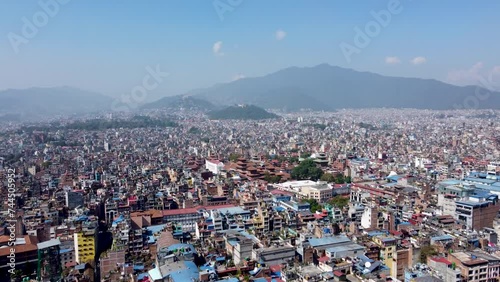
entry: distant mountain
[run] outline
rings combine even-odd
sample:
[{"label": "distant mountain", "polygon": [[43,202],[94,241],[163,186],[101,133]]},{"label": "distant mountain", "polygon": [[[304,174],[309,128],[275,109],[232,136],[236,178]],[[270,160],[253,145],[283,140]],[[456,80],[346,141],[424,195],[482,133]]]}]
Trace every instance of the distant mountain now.
[{"label": "distant mountain", "polygon": [[221,110],[213,111],[209,112],[208,115],[210,119],[225,120],[229,119],[244,120],[254,120],[271,119],[279,117],[272,113],[270,113],[263,109],[259,107],[252,105],[240,105],[238,106],[232,106],[225,108]]},{"label": "distant mountain", "polygon": [[216,109],[216,106],[206,100],[190,96],[176,95],[178,96],[171,96],[165,97],[157,101],[143,105],[142,108],[145,109],[159,109],[163,108],[174,109],[178,109],[182,108],[187,109],[194,109],[203,110],[207,111]]},{"label": "distant mountain", "polygon": [[110,110],[111,106],[112,98],[93,92],[67,87],[40,88],[19,89],[11,89],[0,91],[0,116],[12,119],[33,119],[43,116],[49,116],[63,114],[77,114],[95,112],[102,110]]},{"label": "distant mountain", "polygon": [[[468,104],[474,106],[469,97],[474,97],[477,90],[481,94],[487,90],[473,86],[459,87],[435,80],[414,78],[390,77],[368,72],[362,72],[325,64],[312,67],[291,67],[265,76],[252,78],[245,78],[225,84],[219,84],[209,88],[193,90],[189,94],[212,102],[220,105],[243,104],[251,104],[266,108],[277,108],[295,110],[306,108],[317,110],[330,110],[342,108],[376,108],[380,107],[401,108],[444,109],[453,109],[458,105]],[[500,108],[500,93],[494,91],[486,101],[479,101],[477,108]]]}]

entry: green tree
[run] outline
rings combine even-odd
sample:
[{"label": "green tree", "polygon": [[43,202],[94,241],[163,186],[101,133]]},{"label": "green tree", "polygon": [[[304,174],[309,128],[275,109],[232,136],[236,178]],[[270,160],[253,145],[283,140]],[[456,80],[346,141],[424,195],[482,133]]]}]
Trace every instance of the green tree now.
[{"label": "green tree", "polygon": [[322,205],[318,203],[315,199],[305,199],[307,200],[303,200],[302,202],[311,204],[310,205],[310,210],[313,214],[314,213],[319,210],[320,211],[323,209]]},{"label": "green tree", "polygon": [[349,199],[341,196],[336,196],[334,197],[328,201],[329,204],[340,209],[342,209],[349,204]]},{"label": "green tree", "polygon": [[323,181],[325,181],[329,183],[331,183],[335,181],[335,176],[334,178],[333,174],[329,173],[325,173],[321,176],[320,180]]},{"label": "green tree", "polygon": [[427,263],[427,258],[430,257],[437,255],[438,253],[434,246],[432,245],[426,245],[421,248],[420,258],[420,262],[423,263]]},{"label": "green tree", "polygon": [[229,160],[232,162],[236,162],[241,156],[240,154],[236,153],[231,153],[229,157]]},{"label": "green tree", "polygon": [[337,184],[344,184],[345,182],[344,176],[341,174],[337,174],[335,177],[334,183],[335,182]]},{"label": "green tree", "polygon": [[267,171],[264,176],[264,180],[270,183],[279,183],[281,179],[281,176],[277,175],[270,175]]},{"label": "green tree", "polygon": [[306,152],[301,154],[301,158],[307,159],[308,158],[312,155],[311,154],[310,152]]},{"label": "green tree", "polygon": [[320,179],[323,174],[323,171],[319,168],[316,165],[313,160],[308,159],[302,162],[292,170],[291,176],[293,179],[302,180],[309,179],[315,181],[319,179]]}]

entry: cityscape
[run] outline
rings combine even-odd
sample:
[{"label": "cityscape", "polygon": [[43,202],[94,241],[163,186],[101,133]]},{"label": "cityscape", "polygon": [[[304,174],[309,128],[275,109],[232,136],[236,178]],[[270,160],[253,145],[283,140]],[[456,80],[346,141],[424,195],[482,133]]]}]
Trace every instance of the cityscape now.
[{"label": "cityscape", "polygon": [[[121,1],[42,0],[21,2],[9,1],[0,3],[1,56],[0,115],[0,282],[291,282],[352,281],[357,282],[500,281],[500,76],[499,39],[485,39],[474,45],[475,33],[485,34],[483,23],[498,27],[500,2],[487,1],[480,3],[445,1],[433,4],[416,1],[318,1],[315,6],[300,0],[273,2],[236,0],[194,1]],[[437,28],[448,41],[464,43],[447,50],[430,25],[442,22]],[[466,13],[483,16],[462,24],[463,34],[451,32]],[[402,27],[422,32],[401,39]],[[328,25],[332,29],[333,43],[321,36]],[[443,10],[450,14],[450,20],[438,19]]]}]

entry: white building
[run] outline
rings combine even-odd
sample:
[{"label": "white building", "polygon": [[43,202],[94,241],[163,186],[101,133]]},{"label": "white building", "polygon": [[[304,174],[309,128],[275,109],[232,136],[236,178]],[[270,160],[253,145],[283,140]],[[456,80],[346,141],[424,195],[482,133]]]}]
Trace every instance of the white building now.
[{"label": "white building", "polygon": [[331,185],[325,182],[319,181],[317,182],[309,180],[301,180],[297,181],[293,181],[285,182],[280,184],[276,184],[275,187],[280,190],[291,192],[295,194],[300,198],[307,199],[315,199],[319,202],[324,202],[328,200],[333,197],[333,189]]},{"label": "white building", "polygon": [[205,168],[213,173],[213,174],[217,175],[218,174],[223,170],[224,166],[224,165],[221,161],[217,160],[206,160]]}]

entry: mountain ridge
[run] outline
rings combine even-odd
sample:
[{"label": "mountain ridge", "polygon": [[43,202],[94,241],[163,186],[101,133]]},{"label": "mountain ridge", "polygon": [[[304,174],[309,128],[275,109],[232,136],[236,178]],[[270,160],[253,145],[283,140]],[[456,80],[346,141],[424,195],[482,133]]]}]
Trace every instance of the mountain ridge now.
[{"label": "mountain ridge", "polygon": [[[253,104],[265,108],[275,108],[279,105],[290,110],[298,110],[304,108],[309,108],[315,110],[332,110],[342,108],[375,108],[380,107],[433,109],[437,110],[454,109],[459,105],[463,105],[468,96],[474,96],[477,89],[484,91],[488,90],[477,86],[456,86],[435,79],[387,76],[367,71],[362,71],[325,64],[321,64],[313,67],[289,67],[264,76],[244,78],[239,80],[202,89],[197,89],[186,93],[190,95],[208,100],[216,104],[227,105],[244,103]],[[487,103],[478,104],[477,108],[500,108],[500,93],[493,91]],[[297,99],[301,102],[293,102]]]}]

